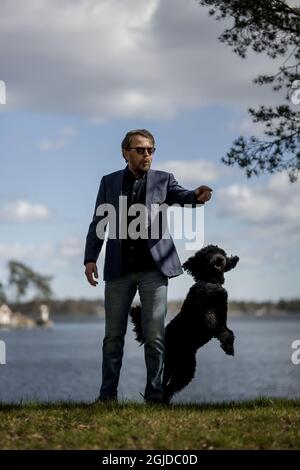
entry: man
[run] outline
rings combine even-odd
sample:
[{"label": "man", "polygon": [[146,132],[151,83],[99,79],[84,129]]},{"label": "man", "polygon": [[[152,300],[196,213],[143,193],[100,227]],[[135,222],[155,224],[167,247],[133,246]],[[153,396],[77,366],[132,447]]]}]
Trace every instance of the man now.
[{"label": "man", "polygon": [[201,186],[192,191],[186,190],[179,185],[172,174],[162,171],[155,171],[150,169],[155,149],[155,141],[153,135],[145,129],[137,129],[127,133],[121,144],[123,156],[127,163],[126,168],[103,177],[101,181],[92,222],[89,227],[86,242],[84,262],[86,267],[85,274],[89,283],[93,286],[97,285],[98,273],[96,263],[105,238],[97,236],[96,227],[105,217],[96,210],[102,204],[111,204],[116,210],[116,237],[108,236],[104,266],[105,296],[105,336],[103,342],[102,382],[99,401],[117,400],[117,390],[123,355],[124,340],[127,328],[128,316],[132,301],[138,289],[141,302],[142,314],[142,328],[145,339],[144,352],[147,371],[147,380],[144,396],[146,403],[156,403],[162,400],[162,387],[161,380],[164,351],[164,323],[167,312],[167,294],[168,278],[180,275],[183,271],[172,238],[163,238],[161,232],[158,238],[152,238],[152,233],[146,238],[134,238],[132,233],[127,233],[133,217],[127,217],[126,238],[119,236],[120,223],[119,216],[121,211],[120,200],[127,197],[128,208],[137,203],[145,205],[147,210],[151,212],[151,204],[178,204],[182,206],[188,204],[194,207],[209,201],[212,189],[206,186]]}]

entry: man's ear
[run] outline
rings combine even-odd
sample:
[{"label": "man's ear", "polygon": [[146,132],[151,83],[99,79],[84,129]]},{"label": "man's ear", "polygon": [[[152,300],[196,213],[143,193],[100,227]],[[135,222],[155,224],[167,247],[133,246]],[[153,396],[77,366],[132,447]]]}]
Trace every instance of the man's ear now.
[{"label": "man's ear", "polygon": [[239,260],[239,257],[237,256],[226,257],[226,263],[225,267],[224,272],[226,272],[234,268],[237,264]]},{"label": "man's ear", "polygon": [[122,147],[122,154],[125,161],[128,162],[128,161],[125,155],[125,151]]}]

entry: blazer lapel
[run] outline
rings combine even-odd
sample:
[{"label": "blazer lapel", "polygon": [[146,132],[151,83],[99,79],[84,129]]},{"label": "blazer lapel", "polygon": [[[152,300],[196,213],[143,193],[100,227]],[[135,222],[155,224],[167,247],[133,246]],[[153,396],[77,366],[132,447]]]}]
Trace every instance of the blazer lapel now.
[{"label": "blazer lapel", "polygon": [[112,202],[115,207],[118,207],[119,203],[119,197],[122,193],[122,187],[124,174],[124,170],[125,169],[121,170],[115,175],[114,182],[114,186],[115,187],[111,188],[113,198],[113,202]]},{"label": "blazer lapel", "polygon": [[145,203],[148,211],[150,211],[153,198],[153,194],[155,189],[155,171],[151,169],[149,169],[147,175],[147,181],[146,196]]},{"label": "blazer lapel", "polygon": [[[119,171],[115,174],[115,176],[113,182],[113,187],[110,188],[111,199],[110,201],[113,206],[114,206],[116,213],[116,234],[120,234],[119,233],[119,229],[120,215],[122,212],[122,208],[120,208],[120,199],[119,199],[122,194],[122,189],[124,173],[124,169]],[[118,239],[118,235],[117,236]]]}]

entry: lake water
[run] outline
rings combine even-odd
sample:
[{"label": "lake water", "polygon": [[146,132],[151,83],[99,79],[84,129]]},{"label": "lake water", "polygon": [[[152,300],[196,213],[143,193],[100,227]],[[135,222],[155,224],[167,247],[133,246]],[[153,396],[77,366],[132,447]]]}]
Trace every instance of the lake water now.
[{"label": "lake water", "polygon": [[[197,352],[197,371],[194,380],[181,392],[174,397],[173,402],[209,402],[250,399],[259,396],[300,397],[300,365],[294,365],[291,360],[292,351],[291,345],[294,340],[300,340],[300,314],[275,317],[230,317],[228,326],[234,330],[236,336],[235,357],[226,356],[220,348],[217,340],[213,340]],[[43,401],[69,400],[91,402],[98,396],[101,380],[102,342],[104,334],[104,321],[100,319],[87,322],[67,322],[57,321],[52,329],[44,329],[0,331],[0,339],[6,342],[6,365],[0,365],[0,400],[12,402],[26,401],[32,399]],[[127,333],[119,387],[119,398],[140,401],[144,401],[139,393],[144,393],[146,374],[144,359],[144,349],[135,342],[129,322]]]}]

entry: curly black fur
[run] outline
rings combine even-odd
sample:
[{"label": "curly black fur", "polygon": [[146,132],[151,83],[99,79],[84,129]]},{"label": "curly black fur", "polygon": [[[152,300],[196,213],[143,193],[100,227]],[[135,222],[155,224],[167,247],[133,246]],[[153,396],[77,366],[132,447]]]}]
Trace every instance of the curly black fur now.
[{"label": "curly black fur", "polygon": [[[168,403],[174,394],[183,389],[193,379],[196,368],[196,351],[214,337],[220,341],[221,348],[229,355],[234,355],[234,334],[227,326],[227,291],[221,286],[224,282],[224,273],[234,268],[239,260],[238,256],[228,257],[224,250],[214,245],[209,245],[197,252],[182,265],[184,269],[193,276],[195,283],[190,289],[180,311],[165,328],[165,348],[163,378],[162,382],[164,394],[163,400]],[[141,320],[141,306],[131,307],[130,314],[133,323],[137,341],[142,345],[145,341],[142,331]]]},{"label": "curly black fur", "polygon": [[131,307],[130,314],[131,319],[134,326],[133,330],[132,330],[135,334],[135,338],[140,344],[141,345],[145,343],[145,340],[142,332],[141,319],[141,309],[140,305],[135,306]]}]

